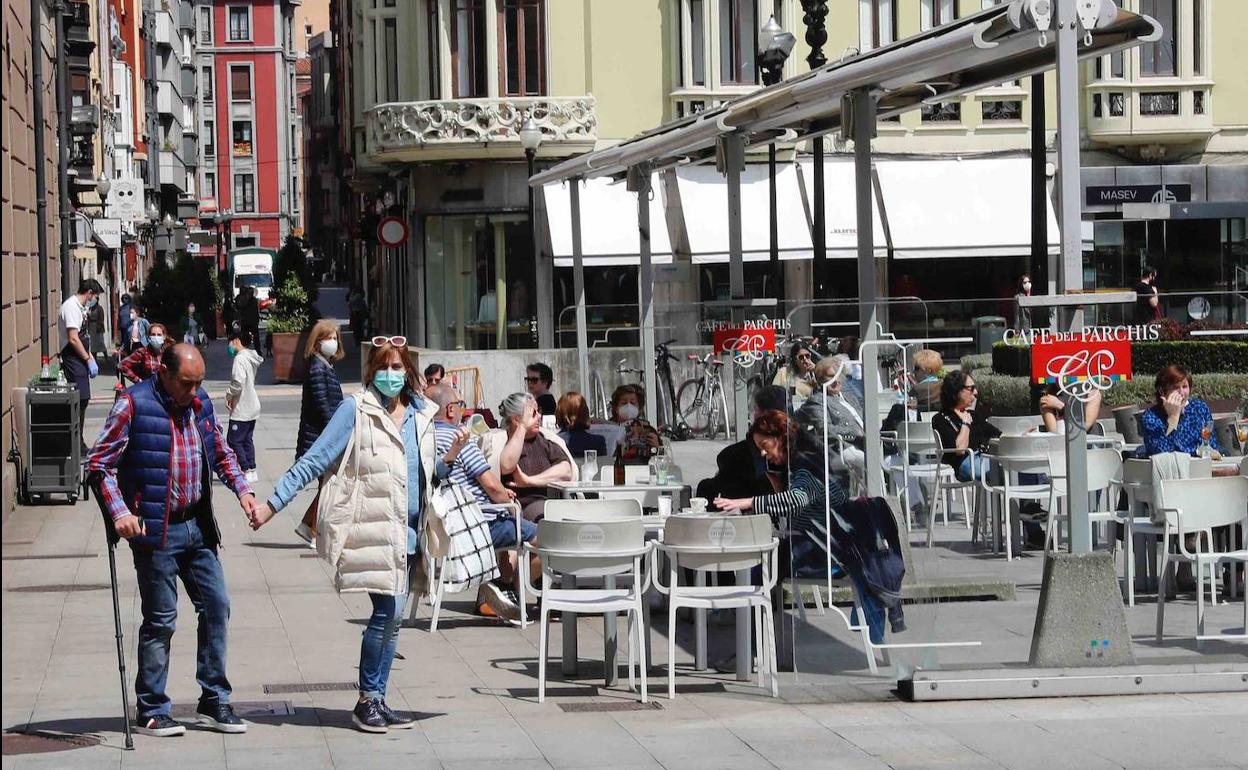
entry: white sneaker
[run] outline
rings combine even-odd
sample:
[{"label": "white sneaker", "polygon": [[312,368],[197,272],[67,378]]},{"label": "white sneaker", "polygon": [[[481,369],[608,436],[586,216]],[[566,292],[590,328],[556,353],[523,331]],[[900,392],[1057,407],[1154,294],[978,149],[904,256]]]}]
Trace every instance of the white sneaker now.
[{"label": "white sneaker", "polygon": [[520,608],[517,600],[511,596],[509,591],[493,582],[480,585],[478,602],[483,599],[499,618],[510,621],[520,619]]},{"label": "white sneaker", "polygon": [[305,523],[301,521],[298,525],[295,530],[296,535],[313,547],[315,547],[315,535],[310,527]]}]

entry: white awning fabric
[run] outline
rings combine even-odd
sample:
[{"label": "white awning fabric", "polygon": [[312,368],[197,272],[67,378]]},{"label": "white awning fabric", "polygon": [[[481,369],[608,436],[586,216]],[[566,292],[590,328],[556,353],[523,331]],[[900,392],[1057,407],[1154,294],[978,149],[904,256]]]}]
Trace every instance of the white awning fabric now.
[{"label": "white awning fabric", "polygon": [[[824,190],[826,234],[825,241],[827,258],[833,258],[857,259],[857,220],[854,164],[849,161],[824,161]],[[814,178],[814,161],[805,157],[799,161],[798,166],[802,180],[806,210],[810,212],[813,224]],[[886,256],[888,246],[879,208],[877,193],[873,198],[874,225],[873,230],[874,253],[877,258]]]},{"label": "white awning fabric", "polygon": [[[709,165],[677,168],[676,174],[680,208],[693,264],[728,263],[728,188],[725,176]],[[779,259],[811,259],[813,255],[809,224],[802,201],[796,169],[792,164],[778,164],[776,176]],[[743,261],[765,261],[769,259],[769,192],[768,169],[765,164],[747,164],[741,176],[742,247]]]},{"label": "white awning fabric", "polygon": [[[627,190],[625,181],[614,182],[606,177],[581,181],[580,202],[583,265],[589,266],[639,265],[640,239],[637,222],[637,195]],[[557,267],[573,266],[572,247],[572,224],[569,182],[556,182],[542,186],[552,254]],[[661,181],[655,174],[652,178],[653,194],[650,205],[652,263],[657,264],[671,263],[672,251],[661,194]]]},{"label": "white awning fabric", "polygon": [[[1012,256],[1027,256],[1030,252],[1030,161],[1026,158],[969,158],[929,160],[896,160],[877,162],[877,168],[895,259]],[[1058,253],[1059,232],[1050,200],[1047,207],[1049,253]]]}]

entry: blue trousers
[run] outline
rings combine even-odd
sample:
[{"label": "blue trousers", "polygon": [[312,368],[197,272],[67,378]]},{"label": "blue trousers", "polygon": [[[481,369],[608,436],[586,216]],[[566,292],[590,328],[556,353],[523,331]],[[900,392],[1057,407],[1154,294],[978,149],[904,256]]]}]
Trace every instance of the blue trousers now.
[{"label": "blue trousers", "polygon": [[230,608],[222,567],[216,550],[207,548],[197,521],[169,524],[165,548],[153,551],[132,549],[138,581],[143,619],[139,629],[136,684],[136,714],[140,719],[170,714],[170,700],[165,693],[169,667],[169,649],[177,618],[177,578],[181,580],[198,616],[196,679],[201,688],[200,704],[229,703],[231,689],[226,673],[227,630]]},{"label": "blue trousers", "polygon": [[254,439],[254,432],[256,421],[244,421],[230,420],[227,435],[227,443],[236,456],[240,467],[244,471],[254,470],[256,466]]},{"label": "blue trousers", "polygon": [[402,594],[396,595],[369,593],[373,610],[363,634],[359,667],[359,691],[361,696],[370,699],[384,699],[397,643],[397,632],[401,619],[406,596]]}]

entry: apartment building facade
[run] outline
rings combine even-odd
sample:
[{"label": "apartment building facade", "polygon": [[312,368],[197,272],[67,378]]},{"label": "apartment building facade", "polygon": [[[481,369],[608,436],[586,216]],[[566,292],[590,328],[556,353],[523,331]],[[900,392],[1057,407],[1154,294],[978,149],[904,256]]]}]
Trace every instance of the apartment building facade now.
[{"label": "apartment building facade", "polygon": [[[537,166],[617,141],[757,89],[755,35],[770,14],[798,39],[784,76],[806,71],[805,4],[796,0],[663,0],[651,3],[576,3],[559,0],[372,0],[331,5],[331,23],[337,35],[346,173],[353,193],[343,212],[360,223],[352,246],[360,281],[377,295],[377,321],[435,348],[545,347],[552,343],[571,301],[571,278],[550,198],[539,193],[532,236],[519,130],[530,113],[542,134]],[[1122,7],[1157,18],[1163,31],[1158,42],[1084,65],[1083,139],[1085,286],[1131,286],[1142,263],[1156,264],[1170,287],[1226,288],[1245,263],[1243,219],[1232,206],[1248,200],[1246,79],[1234,64],[1235,51],[1248,42],[1248,5],[1210,0],[1119,0]],[[1050,182],[1055,170],[1055,79],[1045,75],[1042,97],[1031,80],[1008,83],[880,123],[875,141],[882,223],[876,239],[888,256],[890,291],[936,299],[1011,297],[1020,274],[1031,271],[1043,286],[1047,261],[1032,258],[1027,194],[1032,130],[1041,104]],[[726,261],[698,224],[724,216],[709,168],[666,171],[654,187],[663,226],[654,233],[660,302],[675,303],[724,298],[728,281]],[[834,62],[975,14],[994,0],[830,0],[822,54]],[[845,175],[853,145],[825,136],[829,256],[852,256],[853,203]],[[603,307],[601,323],[612,323],[611,306],[636,302],[636,246],[631,254],[604,254],[588,261],[587,302]],[[781,211],[811,210],[811,143],[780,148],[786,175]],[[766,209],[747,213],[747,294],[775,294],[765,261]],[[1209,205],[1201,222],[1160,220],[1172,214],[1108,202],[1131,191]],[[813,295],[809,237],[786,246],[783,295],[793,300]],[[856,270],[834,258],[822,298],[856,295]],[[407,224],[408,240],[394,248],[376,243],[377,222],[391,215]],[[766,183],[760,156],[751,154],[745,176],[751,186]],[[604,203],[603,218],[626,214]],[[1050,252],[1058,237],[1050,215]]]},{"label": "apartment building facade", "polygon": [[[225,217],[225,250],[254,246],[278,250],[298,223],[302,187],[300,161],[301,130],[297,102],[295,9],[300,3],[290,0],[257,0],[245,2],[215,0],[196,4],[197,51],[195,56],[199,99],[200,164],[199,179],[202,215],[206,223],[219,212]],[[225,255],[217,253],[218,265],[225,268]]]}]

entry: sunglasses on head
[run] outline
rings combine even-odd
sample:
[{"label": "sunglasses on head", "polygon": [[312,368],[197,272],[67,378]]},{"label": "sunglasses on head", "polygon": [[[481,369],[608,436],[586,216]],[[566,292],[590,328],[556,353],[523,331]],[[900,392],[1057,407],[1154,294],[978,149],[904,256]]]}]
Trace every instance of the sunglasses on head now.
[{"label": "sunglasses on head", "polygon": [[388,343],[396,347],[405,347],[407,342],[407,338],[401,335],[389,336],[380,336],[374,336],[371,340],[372,345],[376,347]]}]

